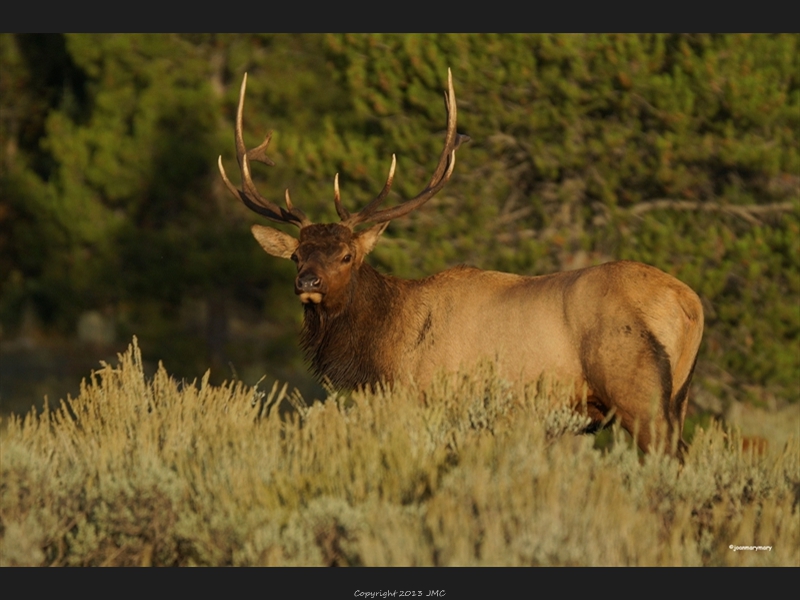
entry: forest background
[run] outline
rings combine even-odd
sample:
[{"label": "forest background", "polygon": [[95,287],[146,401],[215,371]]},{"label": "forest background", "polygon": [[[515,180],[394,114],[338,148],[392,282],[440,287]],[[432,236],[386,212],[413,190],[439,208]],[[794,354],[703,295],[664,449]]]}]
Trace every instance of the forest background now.
[{"label": "forest background", "polygon": [[356,211],[381,190],[393,152],[399,162],[390,204],[414,195],[426,184],[441,150],[445,116],[441,93],[451,67],[458,101],[459,132],[470,135],[449,185],[418,211],[391,224],[370,260],[382,272],[416,278],[459,264],[537,275],[619,259],[639,260],[657,266],[690,285],[702,298],[707,324],[692,395],[695,408],[719,414],[743,401],[777,409],[796,402],[800,394],[800,80],[798,35],[166,35],[160,34],[0,35],[0,410],[24,412],[47,393],[54,399],[77,390],[80,378],[129,344],[134,334],[152,370],[160,360],[176,378],[195,379],[211,367],[211,380],[287,381],[309,398],[321,395],[297,349],[302,311],[292,291],[293,264],[267,256],[250,236],[250,224],[265,222],[228,194],[216,169],[218,155],[234,174],[233,122],[242,74],[249,73],[244,138],[251,147],[274,129],[270,155],[277,165],[253,173],[262,195],[279,202],[288,186],[295,202],[315,221],[334,221],[333,176],[338,172],[345,206]]}]

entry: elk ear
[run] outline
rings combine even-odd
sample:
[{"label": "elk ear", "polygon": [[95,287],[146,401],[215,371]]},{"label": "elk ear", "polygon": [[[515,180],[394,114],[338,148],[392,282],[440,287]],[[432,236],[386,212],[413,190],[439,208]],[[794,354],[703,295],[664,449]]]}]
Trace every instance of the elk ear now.
[{"label": "elk ear", "polygon": [[389,224],[389,221],[387,221],[366,229],[359,233],[356,241],[361,251],[361,257],[365,256],[371,252],[376,245],[379,238]]},{"label": "elk ear", "polygon": [[292,236],[270,227],[258,225],[253,225],[251,230],[255,238],[265,251],[269,254],[276,257],[290,259],[299,244],[298,240]]}]

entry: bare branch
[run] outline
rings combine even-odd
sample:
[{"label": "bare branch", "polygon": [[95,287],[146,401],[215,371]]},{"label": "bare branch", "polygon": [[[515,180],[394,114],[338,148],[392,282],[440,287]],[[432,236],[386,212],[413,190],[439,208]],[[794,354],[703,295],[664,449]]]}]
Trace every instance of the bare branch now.
[{"label": "bare branch", "polygon": [[711,202],[702,202],[671,199],[658,199],[640,203],[627,210],[628,214],[636,217],[653,210],[673,210],[707,212],[722,212],[737,216],[755,225],[759,225],[763,223],[756,215],[764,215],[773,213],[786,212],[793,210],[795,206],[793,202],[785,202],[757,205],[734,205]]},{"label": "bare branch", "polygon": [[523,207],[521,208],[507,212],[498,216],[496,220],[496,225],[504,225],[509,224],[526,217],[533,213],[534,209],[533,207]]}]

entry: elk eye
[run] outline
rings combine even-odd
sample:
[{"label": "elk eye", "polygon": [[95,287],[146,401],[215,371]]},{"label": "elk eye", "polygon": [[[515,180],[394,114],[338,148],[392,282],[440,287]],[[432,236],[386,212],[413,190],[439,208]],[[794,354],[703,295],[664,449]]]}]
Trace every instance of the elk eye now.
[{"label": "elk eye", "polygon": [[297,264],[299,260],[297,255],[296,254],[292,254],[290,258],[295,264]]},{"label": "elk eye", "polygon": [[347,263],[351,262],[352,258],[352,255],[348,253],[348,254],[345,255],[342,260],[343,263]]}]

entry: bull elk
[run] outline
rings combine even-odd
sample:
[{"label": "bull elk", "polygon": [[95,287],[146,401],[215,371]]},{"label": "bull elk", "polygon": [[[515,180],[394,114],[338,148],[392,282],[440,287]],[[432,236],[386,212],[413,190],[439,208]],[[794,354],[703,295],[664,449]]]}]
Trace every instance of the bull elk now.
[{"label": "bull elk", "polygon": [[644,451],[651,447],[655,429],[666,435],[680,458],[686,445],[681,438],[690,384],[703,331],[703,310],[698,296],[682,282],[651,266],[631,261],[614,262],[577,270],[533,277],[459,266],[419,280],[406,280],[382,274],[364,262],[390,221],[417,209],[443,188],[453,173],[456,149],[469,138],[456,132],[456,101],[450,72],[445,97],[447,124],[444,147],[430,182],[417,196],[391,208],[378,209],[388,195],[395,175],[395,156],[382,191],[360,211],[352,214],[341,204],[337,173],[334,182],[334,203],[341,223],[314,224],[292,202],[287,188],[284,208],[260,196],[251,178],[251,161],[274,164],[265,153],[271,134],[257,148],[245,149],[242,122],[247,75],[242,81],[235,124],[235,143],[243,189],[237,189],[227,178],[220,155],[219,168],[226,187],[250,209],[270,220],[299,227],[299,239],[270,227],[253,225],[252,234],[267,253],[296,263],[295,293],[305,307],[302,346],[315,372],[342,389],[412,381],[424,388],[438,370],[453,372],[487,359],[495,362],[500,375],[531,382],[544,375],[575,384],[576,406],[584,406],[594,428],[617,418]]}]

